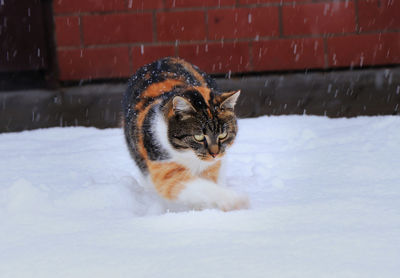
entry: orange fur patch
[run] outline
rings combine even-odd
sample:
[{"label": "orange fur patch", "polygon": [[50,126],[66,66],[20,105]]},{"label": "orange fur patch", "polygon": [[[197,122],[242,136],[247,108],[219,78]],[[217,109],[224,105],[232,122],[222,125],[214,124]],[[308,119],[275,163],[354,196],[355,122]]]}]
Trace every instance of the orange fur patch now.
[{"label": "orange fur patch", "polygon": [[162,82],[154,83],[146,88],[146,90],[142,92],[141,96],[142,100],[136,104],[135,109],[138,110],[142,109],[145,102],[147,98],[154,98],[159,96],[166,92],[168,92],[172,90],[175,86],[185,84],[180,80],[173,79],[169,79]]},{"label": "orange fur patch", "polygon": [[173,109],[172,104],[168,109],[167,118],[169,119],[175,115],[175,113]]},{"label": "orange fur patch", "polygon": [[201,94],[207,105],[209,105],[210,96],[211,90],[208,88],[207,87],[203,87],[195,86],[194,89],[195,89]]},{"label": "orange fur patch", "polygon": [[184,83],[180,80],[173,79],[169,79],[162,82],[154,83],[147,88],[141,95],[141,97],[148,97],[146,98],[153,97],[157,97],[165,92],[171,91],[175,86],[183,84]]},{"label": "orange fur patch", "polygon": [[216,163],[211,166],[210,166],[201,173],[200,176],[206,179],[208,179],[216,183],[217,183],[221,166],[221,161],[217,161]]},{"label": "orange fur patch", "polygon": [[183,166],[177,163],[173,162],[160,162],[148,161],[149,172],[152,180],[158,193],[165,198],[172,200],[177,198],[179,194],[184,188],[184,183],[194,178],[191,174],[189,170]]}]

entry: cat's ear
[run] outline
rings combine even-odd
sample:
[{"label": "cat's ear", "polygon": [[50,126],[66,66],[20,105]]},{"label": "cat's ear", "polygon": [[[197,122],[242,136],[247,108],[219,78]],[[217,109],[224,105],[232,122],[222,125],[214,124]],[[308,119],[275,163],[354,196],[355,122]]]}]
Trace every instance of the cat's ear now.
[{"label": "cat's ear", "polygon": [[234,108],[241,91],[239,90],[237,91],[236,91],[224,93],[221,96],[222,102],[221,100],[220,108],[224,110],[233,110]]},{"label": "cat's ear", "polygon": [[188,100],[184,98],[179,96],[175,96],[173,99],[173,109],[175,113],[185,113],[196,112],[195,108],[192,105]]}]

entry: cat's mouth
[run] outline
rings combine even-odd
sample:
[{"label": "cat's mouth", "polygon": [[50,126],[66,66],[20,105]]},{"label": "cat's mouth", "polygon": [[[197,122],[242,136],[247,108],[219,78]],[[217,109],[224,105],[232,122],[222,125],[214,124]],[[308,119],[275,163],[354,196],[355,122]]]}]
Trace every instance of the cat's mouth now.
[{"label": "cat's mouth", "polygon": [[205,154],[198,155],[200,159],[206,161],[210,161],[217,160],[223,156],[224,155],[220,152],[216,153],[212,153],[208,152],[209,153]]}]

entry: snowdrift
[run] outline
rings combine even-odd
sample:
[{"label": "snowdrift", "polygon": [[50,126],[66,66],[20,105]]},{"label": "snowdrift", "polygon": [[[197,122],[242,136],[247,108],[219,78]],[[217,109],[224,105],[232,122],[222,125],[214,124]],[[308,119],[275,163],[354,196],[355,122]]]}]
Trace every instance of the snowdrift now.
[{"label": "snowdrift", "polygon": [[252,209],[226,213],[215,210],[174,212],[166,210],[159,198],[141,185],[139,173],[128,155],[121,129],[98,130],[93,128],[54,128],[18,133],[0,134],[0,277],[253,277],[400,277],[400,117],[367,117],[348,119],[332,119],[308,116],[281,116],[239,120],[239,137],[228,156],[227,181],[230,187],[249,194]]}]

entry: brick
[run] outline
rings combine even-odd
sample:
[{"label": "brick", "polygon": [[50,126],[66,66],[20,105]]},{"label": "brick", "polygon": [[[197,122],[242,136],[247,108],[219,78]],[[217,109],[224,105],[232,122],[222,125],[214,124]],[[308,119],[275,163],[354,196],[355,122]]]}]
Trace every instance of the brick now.
[{"label": "brick", "polygon": [[77,80],[84,79],[107,78],[117,78],[126,77],[130,75],[129,56],[129,49],[126,47],[120,47],[118,48],[107,48],[85,49],[63,50],[58,50],[58,61],[60,73],[60,80]]},{"label": "brick", "polygon": [[396,0],[358,0],[358,7],[359,30],[362,31],[388,30],[389,29],[400,29],[400,1]]},{"label": "brick", "polygon": [[140,11],[140,10],[159,9],[165,8],[164,7],[164,1],[162,0],[129,0],[127,1],[128,9],[136,10]]},{"label": "brick", "polygon": [[239,4],[245,5],[246,4],[258,4],[265,3],[278,2],[274,0],[239,0]]},{"label": "brick", "polygon": [[163,57],[171,56],[175,56],[175,46],[171,46],[167,45],[169,46],[145,46],[133,47],[132,50],[133,67],[134,71],[146,64],[150,63]]},{"label": "brick", "polygon": [[241,5],[254,4],[271,3],[275,3],[298,2],[311,2],[314,0],[239,0],[239,4]]},{"label": "brick", "polygon": [[213,7],[230,6],[234,6],[236,2],[236,0],[166,0],[166,7],[169,8],[176,8],[197,7]]},{"label": "brick", "polygon": [[53,0],[53,9],[56,14],[65,13],[88,12],[116,11],[125,9],[125,0],[94,0],[96,1],[90,0]]},{"label": "brick", "polygon": [[83,16],[83,33],[84,43],[88,45],[101,44],[127,43],[138,42],[151,42],[153,37],[152,32],[152,17],[151,13],[142,13],[138,14],[120,14],[98,15]]},{"label": "brick", "polygon": [[324,51],[323,40],[319,38],[305,38],[303,39],[287,39],[266,41],[254,42],[253,45],[253,62],[254,70],[258,71],[271,70],[289,70],[296,69],[319,68],[324,68]]},{"label": "brick", "polygon": [[367,65],[392,64],[400,63],[400,33],[387,33],[383,34],[377,34],[355,35],[339,37],[335,37],[327,39],[328,51],[329,65],[335,67],[341,67],[350,66],[361,67]]},{"label": "brick", "polygon": [[179,45],[179,56],[196,65],[202,70],[208,73],[226,73],[230,71],[233,72],[245,72],[250,70],[250,64],[248,43],[214,43],[210,44],[186,45]]},{"label": "brick", "polygon": [[355,32],[355,14],[354,5],[352,1],[347,2],[334,2],[306,4],[301,4],[293,6],[283,6],[282,10],[283,30],[284,35],[322,34],[329,33],[338,33]]},{"label": "brick", "polygon": [[80,46],[80,31],[79,29],[80,21],[79,17],[75,16],[56,16],[55,19],[55,26],[56,42],[57,46]]},{"label": "brick", "polygon": [[205,19],[205,13],[202,11],[185,11],[181,12],[165,12],[157,14],[157,33],[158,40],[163,41],[188,40],[203,40],[206,38]]},{"label": "brick", "polygon": [[256,8],[221,9],[208,11],[209,39],[233,38],[250,38],[268,36],[277,36],[279,33],[279,14],[278,7],[260,7]]}]

